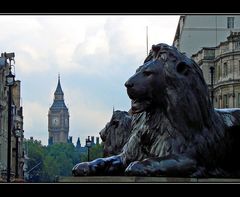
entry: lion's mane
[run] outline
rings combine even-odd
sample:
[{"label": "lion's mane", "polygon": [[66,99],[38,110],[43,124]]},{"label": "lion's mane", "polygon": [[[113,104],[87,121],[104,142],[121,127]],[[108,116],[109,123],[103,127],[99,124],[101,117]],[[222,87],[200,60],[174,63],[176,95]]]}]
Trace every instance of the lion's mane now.
[{"label": "lion's mane", "polygon": [[216,163],[222,163],[227,156],[228,140],[228,136],[225,132],[225,126],[220,116],[217,115],[210,102],[208,88],[203,77],[202,71],[196,63],[182,54],[173,47],[165,44],[158,44],[153,47],[149,55],[146,59],[144,63],[148,62],[155,59],[159,59],[164,62],[164,66],[162,74],[159,78],[164,78],[165,83],[163,90],[159,91],[157,98],[161,98],[163,105],[160,107],[156,105],[152,106],[151,110],[140,113],[133,116],[133,127],[132,134],[128,142],[124,148],[124,154],[125,162],[129,163],[135,160],[141,160],[152,157],[163,157],[174,154],[184,154],[196,160],[199,166],[203,166],[211,171],[215,169]]},{"label": "lion's mane", "polygon": [[118,154],[122,152],[122,148],[127,141],[130,135],[131,129],[131,122],[132,118],[129,114],[128,112],[124,111],[116,110],[115,112],[114,110],[111,119],[100,132],[100,136],[102,140],[103,144],[103,153],[104,157],[110,156]]}]

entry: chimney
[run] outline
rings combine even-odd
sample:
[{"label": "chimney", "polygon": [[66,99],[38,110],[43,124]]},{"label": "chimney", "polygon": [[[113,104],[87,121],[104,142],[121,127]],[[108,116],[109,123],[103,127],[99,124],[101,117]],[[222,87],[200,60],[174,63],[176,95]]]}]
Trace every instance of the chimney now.
[{"label": "chimney", "polygon": [[72,143],[72,136],[69,136],[69,138],[68,143]]},{"label": "chimney", "polygon": [[48,141],[48,145],[52,145],[53,143],[53,137],[49,137]]},{"label": "chimney", "polygon": [[94,136],[91,136],[91,143],[94,144]]},{"label": "chimney", "polygon": [[96,137],[96,145],[99,145],[99,137]]},{"label": "chimney", "polygon": [[78,137],[77,143],[76,144],[76,148],[81,148],[80,138]]}]

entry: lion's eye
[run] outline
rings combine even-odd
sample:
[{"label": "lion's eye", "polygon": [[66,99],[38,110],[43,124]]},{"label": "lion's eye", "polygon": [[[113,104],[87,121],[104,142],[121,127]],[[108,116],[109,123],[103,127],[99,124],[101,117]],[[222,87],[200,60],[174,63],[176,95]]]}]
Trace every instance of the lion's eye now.
[{"label": "lion's eye", "polygon": [[142,72],[144,73],[143,74],[146,76],[149,76],[154,73],[151,71],[146,70]]},{"label": "lion's eye", "polygon": [[186,63],[184,62],[180,62],[177,66],[176,70],[177,70],[178,73],[185,75],[187,75],[188,69],[188,67]]},{"label": "lion's eye", "polygon": [[112,126],[113,125],[116,127],[118,127],[119,121],[115,120],[113,120],[112,122]]}]

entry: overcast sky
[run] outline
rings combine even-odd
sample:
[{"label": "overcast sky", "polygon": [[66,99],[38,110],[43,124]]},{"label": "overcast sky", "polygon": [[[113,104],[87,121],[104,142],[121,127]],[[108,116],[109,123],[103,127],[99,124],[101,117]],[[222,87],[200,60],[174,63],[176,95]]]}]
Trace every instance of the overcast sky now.
[{"label": "overcast sky", "polygon": [[59,73],[61,77],[61,84],[64,92],[65,102],[69,110],[70,116],[70,126],[69,135],[73,137],[73,143],[75,144],[79,136],[82,144],[85,145],[85,139],[88,135],[99,136],[99,132],[111,118],[113,105],[116,110],[123,110],[128,111],[130,108],[130,99],[128,98],[124,84],[127,79],[135,73],[136,68],[142,64],[146,56],[147,51],[146,42],[146,26],[148,26],[148,36],[149,50],[153,44],[164,43],[172,45],[178,22],[180,16],[174,15],[68,15],[57,15],[53,16],[49,15],[18,15],[8,16],[0,15],[0,22],[1,29],[0,34],[0,52],[15,52],[15,71],[16,79],[21,81],[21,95],[24,119],[24,135],[26,139],[32,136],[36,139],[41,140],[43,145],[47,145],[48,141],[48,111],[53,101]]}]

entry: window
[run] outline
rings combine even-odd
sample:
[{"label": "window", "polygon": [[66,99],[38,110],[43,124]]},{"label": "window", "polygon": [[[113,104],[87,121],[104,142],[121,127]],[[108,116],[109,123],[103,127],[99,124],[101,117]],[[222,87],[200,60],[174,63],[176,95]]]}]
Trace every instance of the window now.
[{"label": "window", "polygon": [[221,95],[219,95],[218,104],[218,108],[222,108],[221,107],[222,98]]},{"label": "window", "polygon": [[236,41],[238,42],[235,42],[235,49],[240,49],[240,41]]},{"label": "window", "polygon": [[223,71],[223,77],[226,77],[228,74],[228,67],[227,62],[225,62],[223,68],[224,66]]},{"label": "window", "polygon": [[65,118],[65,127],[69,126],[68,125],[68,120],[69,119]]},{"label": "window", "polygon": [[218,65],[217,68],[217,72],[218,76],[217,79],[220,80],[221,74],[221,65]]},{"label": "window", "polygon": [[232,65],[230,63],[229,68],[229,73],[232,73],[233,69]]},{"label": "window", "polygon": [[228,108],[228,95],[226,94],[224,95],[223,96],[223,108]]},{"label": "window", "polygon": [[240,107],[240,93],[238,93],[238,107]]},{"label": "window", "polygon": [[240,61],[239,59],[238,71],[238,72],[240,76]]},{"label": "window", "polygon": [[216,81],[217,83],[218,77],[218,66],[216,64],[216,66],[215,69],[216,67],[214,74],[214,78]]},{"label": "window", "polygon": [[227,17],[227,27],[228,29],[233,28],[234,28],[234,17]]}]

